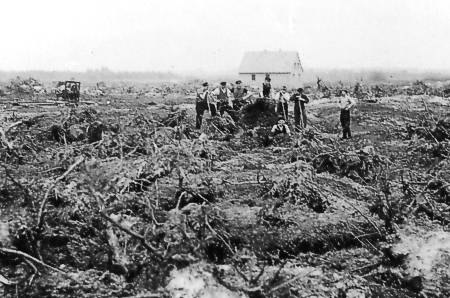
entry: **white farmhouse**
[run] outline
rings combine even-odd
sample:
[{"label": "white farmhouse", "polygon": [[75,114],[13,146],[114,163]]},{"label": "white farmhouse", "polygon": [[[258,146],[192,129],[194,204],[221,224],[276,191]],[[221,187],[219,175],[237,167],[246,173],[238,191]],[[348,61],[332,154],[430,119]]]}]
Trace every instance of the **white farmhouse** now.
[{"label": "white farmhouse", "polygon": [[239,68],[239,79],[242,80],[244,84],[252,86],[260,86],[263,82],[266,76],[269,75],[271,79],[271,83],[273,87],[277,87],[285,86],[293,88],[299,87],[301,74],[303,70],[298,52],[294,51],[253,51],[245,53]]}]

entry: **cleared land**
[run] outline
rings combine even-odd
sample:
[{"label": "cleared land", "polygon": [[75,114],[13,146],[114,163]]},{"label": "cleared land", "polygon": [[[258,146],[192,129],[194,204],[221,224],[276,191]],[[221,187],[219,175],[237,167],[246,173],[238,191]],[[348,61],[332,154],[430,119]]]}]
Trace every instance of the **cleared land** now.
[{"label": "cleared land", "polygon": [[448,231],[450,194],[449,99],[426,95],[399,95],[382,97],[375,103],[360,101],[352,115],[353,140],[339,140],[339,112],[334,97],[312,101],[307,107],[311,126],[291,139],[277,138],[268,142],[265,135],[272,122],[259,125],[233,123],[227,118],[206,119],[202,131],[195,130],[193,101],[180,86],[179,91],[166,90],[164,96],[140,97],[126,93],[89,98],[98,105],[75,107],[9,106],[3,111],[0,147],[0,293],[9,297],[449,297],[450,235]]}]

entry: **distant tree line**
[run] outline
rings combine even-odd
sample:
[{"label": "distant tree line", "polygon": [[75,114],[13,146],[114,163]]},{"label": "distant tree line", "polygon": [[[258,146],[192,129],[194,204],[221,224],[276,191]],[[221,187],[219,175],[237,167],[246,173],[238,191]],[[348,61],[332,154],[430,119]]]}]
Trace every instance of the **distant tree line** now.
[{"label": "distant tree line", "polygon": [[83,72],[67,71],[0,71],[0,82],[7,82],[17,77],[26,78],[32,77],[43,82],[52,82],[57,81],[72,80],[72,79],[86,83],[95,83],[101,81],[115,82],[116,81],[131,81],[135,82],[154,81],[165,81],[181,79],[181,76],[171,72],[145,71],[147,72],[112,71],[107,68],[103,68],[96,70],[88,70]]}]

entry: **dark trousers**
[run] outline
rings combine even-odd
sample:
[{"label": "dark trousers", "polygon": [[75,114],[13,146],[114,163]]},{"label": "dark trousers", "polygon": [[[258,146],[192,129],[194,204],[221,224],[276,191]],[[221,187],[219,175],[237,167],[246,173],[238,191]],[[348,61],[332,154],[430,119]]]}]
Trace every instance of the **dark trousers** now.
[{"label": "dark trousers", "polygon": [[239,111],[245,104],[245,100],[244,100],[240,98],[239,99],[235,99],[233,103],[233,108],[235,111]]},{"label": "dark trousers", "polygon": [[208,107],[208,103],[204,101],[199,101],[197,102],[196,103],[196,128],[199,129],[201,128],[203,116],[205,110],[210,110],[211,114],[212,117],[216,116],[217,114],[216,106],[213,104],[209,104],[209,109]]},{"label": "dark trousers", "polygon": [[299,102],[295,102],[294,107],[294,117],[295,127],[297,130],[303,127],[304,128],[306,128],[307,124],[307,117],[305,108],[301,106]]},{"label": "dark trousers", "polygon": [[229,102],[221,102],[219,103],[218,104],[218,109],[221,116],[223,116],[225,112],[226,112],[230,115],[234,122],[235,121],[237,120],[236,115],[236,111],[227,103]]},{"label": "dark trousers", "polygon": [[343,132],[343,137],[344,139],[351,138],[350,123],[350,110],[347,110],[341,109],[340,118],[340,120]]},{"label": "dark trousers", "polygon": [[277,102],[277,113],[284,117],[287,122],[288,119],[288,103]]}]

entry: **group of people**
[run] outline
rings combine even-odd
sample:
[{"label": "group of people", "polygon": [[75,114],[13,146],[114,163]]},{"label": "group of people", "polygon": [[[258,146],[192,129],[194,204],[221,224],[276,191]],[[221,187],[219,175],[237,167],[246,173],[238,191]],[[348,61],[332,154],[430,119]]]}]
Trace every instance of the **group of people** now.
[{"label": "group of people", "polygon": [[203,116],[205,111],[209,111],[210,115],[214,117],[219,113],[222,117],[226,111],[231,116],[233,120],[237,120],[237,112],[247,103],[246,101],[249,96],[247,89],[242,86],[242,82],[238,80],[235,87],[230,90],[227,86],[227,82],[221,82],[219,87],[210,92],[209,88],[209,84],[206,82],[202,84],[202,88],[197,91],[196,106],[196,128],[199,129],[201,128]]},{"label": "group of people", "polygon": [[[208,110],[211,116],[223,116],[226,111],[234,121],[236,121],[238,111],[245,105],[250,103],[249,99],[253,94],[242,86],[242,81],[238,80],[233,88],[229,89],[226,82],[221,82],[219,87],[211,91],[209,89],[209,84],[206,82],[202,84],[202,88],[197,91],[196,106],[196,128],[201,129],[204,112]],[[273,126],[271,131],[273,135],[280,134],[292,135],[291,134],[288,124],[288,112],[289,102],[294,102],[294,127],[296,131],[299,131],[307,126],[307,117],[305,104],[309,103],[309,99],[304,93],[303,88],[298,88],[291,95],[288,91],[286,86],[283,86],[279,92],[273,92],[270,77],[266,77],[262,87],[262,92],[258,92],[257,97],[269,100],[276,104],[276,112],[279,114],[278,123]],[[343,139],[351,138],[350,123],[350,111],[355,105],[355,101],[349,96],[348,91],[343,90],[342,95],[339,99],[339,105],[341,110],[340,117],[343,133]]]}]

